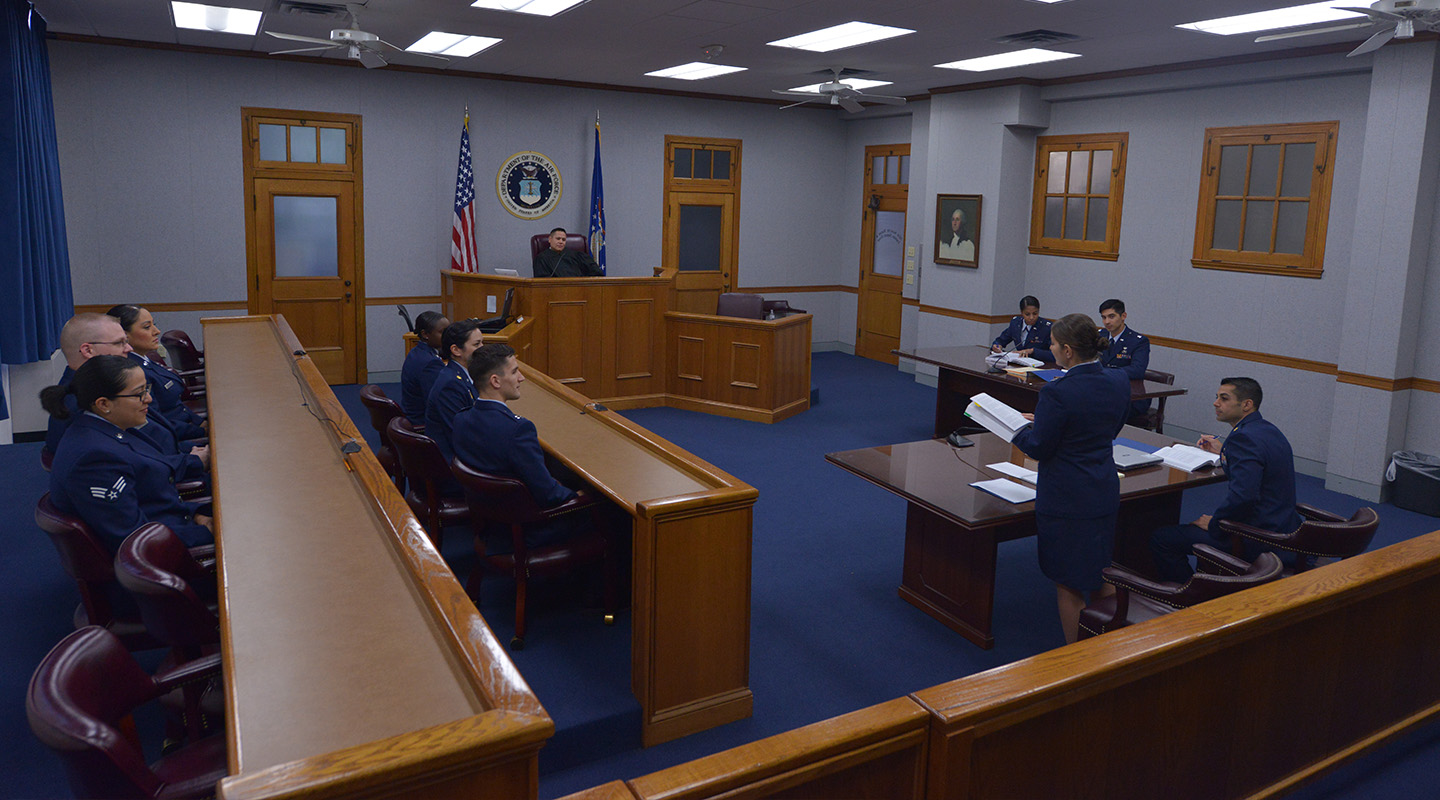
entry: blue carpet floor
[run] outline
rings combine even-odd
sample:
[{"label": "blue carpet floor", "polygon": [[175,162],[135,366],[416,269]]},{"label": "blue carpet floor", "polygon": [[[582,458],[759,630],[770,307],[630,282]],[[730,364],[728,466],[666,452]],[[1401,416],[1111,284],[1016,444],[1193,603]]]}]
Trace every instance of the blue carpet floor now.
[{"label": "blue carpet floor", "polygon": [[[541,755],[541,797],[559,797],[606,781],[630,778],[1061,646],[1053,589],[1036,568],[1033,539],[1004,543],[998,556],[994,650],[980,650],[897,597],[905,507],[902,500],[824,462],[825,452],[927,438],[933,420],[935,392],[889,366],[837,353],[816,353],[812,372],[822,403],[802,414],[772,426],[662,408],[628,411],[624,415],[761,490],[754,513],[750,683],[755,699],[754,717],[651,748],[638,747],[639,709],[629,691],[629,618],[624,613],[614,628],[577,609],[573,590],[557,583],[534,594],[526,649],[512,656],[558,727]],[[75,592],[55,563],[54,551],[30,518],[34,501],[46,487],[35,444],[0,448],[0,501],[10,517],[13,543],[0,592],[11,612],[1,622],[4,706],[0,708],[0,731],[9,745],[0,759],[0,795],[11,797],[67,796],[58,762],[31,737],[24,719],[23,691],[30,672],[48,647],[67,632]],[[1338,770],[1295,794],[1308,800],[1434,796],[1440,781],[1440,726],[1428,726]],[[1440,527],[1437,519],[1384,506],[1376,548]],[[513,633],[513,594],[505,581],[488,580],[480,608],[503,642]],[[1324,489],[1319,480],[1300,477],[1300,500],[1347,514],[1365,503]],[[462,580],[473,562],[468,530],[448,530],[443,552]],[[1183,515],[1191,519],[1217,505],[1223,486],[1187,492]],[[373,433],[358,402],[357,386],[335,390],[373,446]]]}]

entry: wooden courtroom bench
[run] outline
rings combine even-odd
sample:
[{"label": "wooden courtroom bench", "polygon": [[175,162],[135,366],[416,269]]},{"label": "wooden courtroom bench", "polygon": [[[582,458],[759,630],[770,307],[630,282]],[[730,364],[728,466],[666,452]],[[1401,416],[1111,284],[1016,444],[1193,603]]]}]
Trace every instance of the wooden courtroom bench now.
[{"label": "wooden courtroom bench", "polygon": [[1433,718],[1440,709],[1440,683],[1433,678],[1440,663],[1440,536],[1439,531],[868,708],[628,781],[608,783],[570,796],[569,800],[699,800],[703,798],[811,797],[968,799],[973,798],[1226,798],[1275,796]]}]

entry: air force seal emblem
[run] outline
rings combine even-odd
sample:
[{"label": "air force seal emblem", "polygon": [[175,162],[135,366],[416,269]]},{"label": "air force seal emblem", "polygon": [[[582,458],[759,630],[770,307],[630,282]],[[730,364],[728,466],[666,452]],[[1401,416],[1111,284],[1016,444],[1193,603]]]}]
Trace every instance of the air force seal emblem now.
[{"label": "air force seal emblem", "polygon": [[560,198],[562,190],[562,180],[558,169],[549,158],[537,152],[525,151],[513,155],[504,162],[497,175],[497,193],[501,203],[509,213],[522,219],[539,219],[552,211]]}]

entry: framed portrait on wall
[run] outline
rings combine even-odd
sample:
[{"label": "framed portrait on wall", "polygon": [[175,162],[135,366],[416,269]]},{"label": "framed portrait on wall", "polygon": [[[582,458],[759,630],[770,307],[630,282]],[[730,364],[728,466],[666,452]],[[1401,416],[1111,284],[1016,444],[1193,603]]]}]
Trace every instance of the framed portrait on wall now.
[{"label": "framed portrait on wall", "polygon": [[981,195],[939,194],[936,201],[936,236],[934,262],[940,264],[974,268],[978,266],[977,258],[980,242],[980,231]]}]

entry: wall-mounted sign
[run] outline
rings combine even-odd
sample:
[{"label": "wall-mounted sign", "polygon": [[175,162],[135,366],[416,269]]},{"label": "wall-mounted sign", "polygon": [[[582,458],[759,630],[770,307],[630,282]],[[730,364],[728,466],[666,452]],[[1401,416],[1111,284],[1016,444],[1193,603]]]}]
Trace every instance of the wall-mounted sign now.
[{"label": "wall-mounted sign", "polygon": [[514,154],[505,161],[497,174],[497,193],[501,203],[509,213],[522,219],[532,220],[542,218],[551,212],[561,197],[562,181],[559,170],[549,158],[537,152],[524,151]]}]

